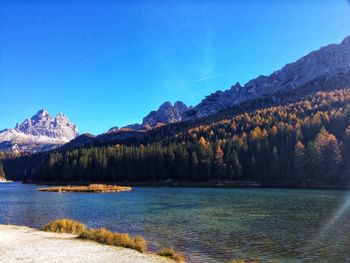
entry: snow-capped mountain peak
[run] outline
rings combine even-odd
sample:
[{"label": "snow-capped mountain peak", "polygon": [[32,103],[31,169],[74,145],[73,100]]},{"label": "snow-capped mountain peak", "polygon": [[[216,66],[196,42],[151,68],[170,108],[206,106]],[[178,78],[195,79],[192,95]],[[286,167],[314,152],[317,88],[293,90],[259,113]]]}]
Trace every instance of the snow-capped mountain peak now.
[{"label": "snow-capped mountain peak", "polygon": [[[24,151],[35,152],[55,148],[77,137],[78,133],[77,126],[70,122],[68,118],[62,113],[57,114],[54,119],[46,109],[42,109],[30,118],[24,120],[21,124],[17,124],[14,129],[6,129],[0,132],[0,150],[7,151],[13,151],[13,149],[18,149],[15,151]],[[16,147],[12,146],[16,145]]]}]

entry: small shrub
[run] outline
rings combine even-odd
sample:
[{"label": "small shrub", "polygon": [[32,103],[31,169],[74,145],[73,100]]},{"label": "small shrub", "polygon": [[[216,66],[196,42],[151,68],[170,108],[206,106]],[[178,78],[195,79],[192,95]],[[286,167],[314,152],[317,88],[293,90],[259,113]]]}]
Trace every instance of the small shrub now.
[{"label": "small shrub", "polygon": [[102,228],[98,228],[100,229],[85,229],[78,237],[82,238],[95,241],[103,244],[116,246],[128,248],[136,250],[140,252],[145,252],[147,248],[147,244],[144,238],[140,236],[134,237],[134,238],[125,233],[117,233],[106,230],[108,229]]},{"label": "small shrub", "polygon": [[164,248],[157,252],[157,255],[165,257],[172,259],[177,262],[184,262],[184,257],[178,252],[171,248]]},{"label": "small shrub", "polygon": [[77,221],[69,219],[61,219],[54,221],[47,224],[43,227],[43,230],[49,232],[62,233],[66,233],[79,235],[80,234],[84,231],[86,230],[86,225],[83,224]]},{"label": "small shrub", "polygon": [[134,239],[134,249],[139,251],[142,252],[146,251],[147,249],[147,243],[145,239],[141,236],[136,236]]}]

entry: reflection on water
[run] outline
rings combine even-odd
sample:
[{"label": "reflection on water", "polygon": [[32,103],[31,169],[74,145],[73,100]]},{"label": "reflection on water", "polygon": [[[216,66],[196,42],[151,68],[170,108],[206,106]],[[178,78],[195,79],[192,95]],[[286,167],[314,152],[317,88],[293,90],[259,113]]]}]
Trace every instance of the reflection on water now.
[{"label": "reflection on water", "polygon": [[341,209],[346,205],[348,194],[344,191],[267,189],[218,189],[196,188],[168,188],[136,187],[132,192],[99,194],[65,193],[49,193],[36,191],[37,186],[14,183],[12,184],[0,184],[0,223],[20,224],[37,227],[58,218],[67,217],[81,221],[92,227],[106,227],[112,230],[144,235],[150,243],[152,250],[167,245],[174,247],[189,256],[192,262],[224,262],[230,259],[241,258],[256,259],[269,262],[350,262],[350,209]]}]

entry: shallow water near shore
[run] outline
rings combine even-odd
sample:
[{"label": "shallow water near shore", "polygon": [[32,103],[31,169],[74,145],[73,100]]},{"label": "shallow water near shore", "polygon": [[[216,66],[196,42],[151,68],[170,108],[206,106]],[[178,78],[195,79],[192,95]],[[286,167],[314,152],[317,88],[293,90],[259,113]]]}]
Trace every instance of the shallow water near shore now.
[{"label": "shallow water near shore", "polygon": [[188,257],[190,262],[222,262],[238,258],[255,259],[265,262],[350,262],[350,204],[348,191],[275,189],[227,189],[193,188],[141,187],[134,187],[132,192],[114,193],[49,193],[36,191],[40,186],[11,183],[9,184],[0,184],[0,224],[14,224],[38,227],[58,218],[69,217],[80,221],[91,227],[105,227],[114,231],[127,232],[134,235],[142,235],[149,241],[151,250],[168,245],[182,252]]}]

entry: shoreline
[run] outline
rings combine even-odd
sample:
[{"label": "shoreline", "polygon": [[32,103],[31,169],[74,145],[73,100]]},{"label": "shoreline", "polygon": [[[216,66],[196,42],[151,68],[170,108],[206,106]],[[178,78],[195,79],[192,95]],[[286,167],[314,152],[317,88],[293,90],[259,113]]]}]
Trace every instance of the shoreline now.
[{"label": "shoreline", "polygon": [[106,245],[87,240],[77,239],[77,235],[67,234],[61,234],[49,232],[45,232],[40,230],[24,226],[12,225],[6,225],[0,224],[0,262],[33,262],[37,263],[56,262],[67,262],[67,258],[71,258],[73,262],[107,262],[130,263],[170,263],[175,261],[150,253],[141,253],[131,249]]},{"label": "shoreline", "polygon": [[[326,190],[350,190],[350,185],[311,185],[303,187],[298,186],[294,185],[280,184],[268,184],[264,185],[263,183],[256,181],[252,181],[214,182],[192,182],[174,181],[172,182],[159,181],[155,182],[95,182],[99,184],[112,185],[120,185],[134,187],[171,187],[175,188],[179,187],[200,188],[232,189],[239,189],[246,188],[257,189],[261,188],[274,189],[285,189]],[[47,181],[23,181],[19,180],[10,182],[20,182],[24,184],[31,184],[41,186],[41,185],[52,186],[82,186],[91,184],[93,182],[69,182]]]},{"label": "shoreline", "polygon": [[11,183],[15,181],[13,181],[4,179],[0,179],[0,183]]}]

